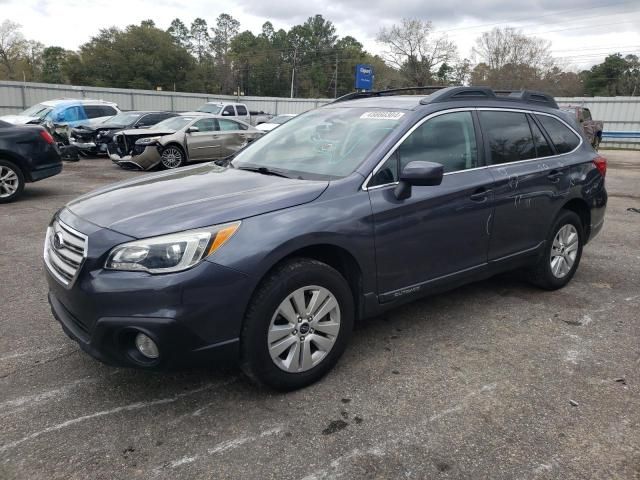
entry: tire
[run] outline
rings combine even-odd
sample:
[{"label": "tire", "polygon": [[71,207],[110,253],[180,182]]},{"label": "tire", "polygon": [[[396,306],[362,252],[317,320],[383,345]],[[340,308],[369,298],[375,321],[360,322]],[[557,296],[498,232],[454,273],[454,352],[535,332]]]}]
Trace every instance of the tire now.
[{"label": "tire", "polygon": [[595,150],[597,151],[599,148],[601,140],[601,137],[597,135],[594,138],[593,145],[592,145]]},{"label": "tire", "polygon": [[[281,391],[295,390],[314,383],[332,369],[344,351],[351,335],[354,319],[354,304],[352,292],[347,282],[338,271],[319,261],[301,258],[288,261],[267,276],[254,295],[246,312],[241,337],[241,368],[247,376],[256,382]],[[320,316],[299,318],[296,313],[308,313],[307,309]],[[305,312],[296,307],[295,299],[303,303]],[[314,300],[320,302],[313,308]]]},{"label": "tire", "polygon": [[0,159],[0,203],[8,203],[13,201],[21,195],[25,186],[25,178],[23,173],[20,168],[13,163],[5,160]]},{"label": "tire", "polygon": [[584,242],[584,228],[579,216],[575,212],[567,210],[562,210],[556,220],[547,239],[544,252],[538,260],[535,266],[531,268],[529,275],[530,281],[541,288],[548,290],[557,290],[568,284],[573,277],[580,263]]},{"label": "tire", "polygon": [[173,169],[178,168],[186,164],[186,156],[184,150],[179,146],[174,144],[170,144],[164,148],[161,154],[161,160],[160,164],[163,169]]}]

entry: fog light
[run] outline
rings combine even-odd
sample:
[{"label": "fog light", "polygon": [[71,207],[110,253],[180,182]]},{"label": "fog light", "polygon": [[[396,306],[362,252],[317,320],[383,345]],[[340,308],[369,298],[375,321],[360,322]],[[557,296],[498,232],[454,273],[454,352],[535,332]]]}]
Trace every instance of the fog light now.
[{"label": "fog light", "polygon": [[135,339],[135,344],[139,352],[144,356],[150,359],[155,359],[159,357],[159,352],[158,348],[156,344],[151,338],[146,335],[142,333],[138,333]]}]

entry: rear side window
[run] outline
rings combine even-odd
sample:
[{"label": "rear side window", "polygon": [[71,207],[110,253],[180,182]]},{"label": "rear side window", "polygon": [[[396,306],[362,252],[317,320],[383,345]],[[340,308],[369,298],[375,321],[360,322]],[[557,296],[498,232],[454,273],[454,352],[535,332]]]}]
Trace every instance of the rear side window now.
[{"label": "rear side window", "polygon": [[558,120],[550,116],[544,115],[535,115],[539,120],[551,139],[555,147],[558,154],[567,153],[577,148],[580,142],[580,138],[570,129],[564,124]]},{"label": "rear side window", "polygon": [[590,121],[592,120],[592,116],[591,115],[590,110],[585,108],[583,111],[583,120],[586,121]]},{"label": "rear side window", "polygon": [[246,116],[248,113],[246,107],[242,105],[238,105],[236,106],[237,114],[241,116]]},{"label": "rear side window", "polygon": [[531,130],[525,113],[493,111],[480,111],[479,115],[482,128],[490,148],[490,156],[492,165],[531,159],[536,157],[536,151]]},{"label": "rear side window", "polygon": [[244,130],[245,130],[247,126],[244,126],[235,121],[223,119],[218,119],[219,130],[223,131]]},{"label": "rear side window", "polygon": [[530,118],[530,125],[533,136],[534,143],[536,150],[538,158],[552,156],[554,152],[540,129],[534,121]]}]

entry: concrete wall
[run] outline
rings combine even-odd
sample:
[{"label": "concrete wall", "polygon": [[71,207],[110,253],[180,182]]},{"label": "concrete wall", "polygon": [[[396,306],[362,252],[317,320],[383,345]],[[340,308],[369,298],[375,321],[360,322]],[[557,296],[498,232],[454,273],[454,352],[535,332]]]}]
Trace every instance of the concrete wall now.
[{"label": "concrete wall", "polygon": [[[294,99],[275,97],[232,96],[108,88],[0,81],[0,115],[15,113],[42,101],[61,98],[84,98],[99,99],[116,102],[123,110],[145,109],[154,110],[185,111],[193,110],[208,101],[219,100],[239,101],[247,104],[251,111],[262,111],[275,114],[286,113],[301,113],[327,103],[331,99]],[[584,106],[590,108],[594,119],[604,121],[603,147],[640,149],[640,97],[560,97],[555,98],[561,106],[570,104]]]}]

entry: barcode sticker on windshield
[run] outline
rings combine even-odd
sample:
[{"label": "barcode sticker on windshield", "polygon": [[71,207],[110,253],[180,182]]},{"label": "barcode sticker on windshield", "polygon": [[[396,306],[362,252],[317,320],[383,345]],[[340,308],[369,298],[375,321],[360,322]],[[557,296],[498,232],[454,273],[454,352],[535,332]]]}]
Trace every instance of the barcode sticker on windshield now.
[{"label": "barcode sticker on windshield", "polygon": [[404,114],[403,112],[387,111],[374,111],[372,112],[367,112],[361,115],[360,119],[370,119],[391,120],[397,120],[401,118]]}]

